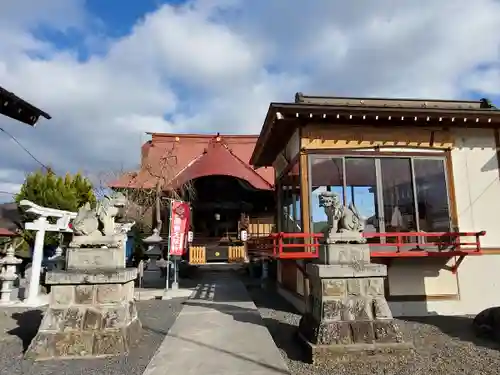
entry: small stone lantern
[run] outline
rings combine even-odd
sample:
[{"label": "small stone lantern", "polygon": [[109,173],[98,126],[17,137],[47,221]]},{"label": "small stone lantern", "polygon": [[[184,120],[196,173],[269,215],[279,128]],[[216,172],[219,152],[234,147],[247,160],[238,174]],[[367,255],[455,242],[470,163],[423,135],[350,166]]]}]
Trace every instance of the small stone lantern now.
[{"label": "small stone lantern", "polygon": [[9,245],[6,252],[6,256],[1,259],[0,260],[1,269],[0,274],[0,280],[1,284],[0,293],[0,303],[6,304],[11,302],[11,295],[13,288],[14,281],[18,278],[17,271],[16,273],[17,267],[23,260],[16,258],[14,254],[15,250],[13,246]]}]

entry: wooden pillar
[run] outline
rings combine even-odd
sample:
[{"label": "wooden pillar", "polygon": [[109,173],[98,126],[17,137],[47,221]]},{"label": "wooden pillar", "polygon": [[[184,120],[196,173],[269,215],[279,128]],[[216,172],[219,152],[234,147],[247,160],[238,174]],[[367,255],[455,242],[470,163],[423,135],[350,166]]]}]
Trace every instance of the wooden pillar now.
[{"label": "wooden pillar", "polygon": [[[312,233],[311,228],[311,220],[309,182],[309,170],[308,155],[301,149],[299,159],[300,192],[301,204],[301,215],[302,233]],[[304,273],[303,278],[303,291],[304,305],[307,312],[310,291],[309,280]],[[313,239],[304,239],[304,244],[311,244]],[[313,250],[311,247],[308,247],[309,252]],[[305,270],[305,267],[301,268]],[[298,272],[302,272],[299,269]]]},{"label": "wooden pillar", "polygon": [[[281,220],[282,216],[282,204],[281,183],[278,178],[276,171],[275,172],[275,196],[276,200],[275,221],[275,232],[277,233],[281,232],[282,228],[282,224]],[[276,277],[278,284],[283,284],[283,266],[280,260],[278,258],[277,263],[277,277]]]},{"label": "wooden pillar", "polygon": [[301,207],[301,213],[302,229],[303,233],[311,233],[311,223],[310,216],[311,218],[310,205],[309,178],[309,171],[308,158],[307,154],[301,150],[299,160],[300,189]]},{"label": "wooden pillar", "polygon": [[278,233],[282,231],[282,217],[283,213],[282,206],[283,202],[282,201],[282,191],[281,193],[282,186],[280,181],[276,180],[275,186],[276,192],[275,190],[276,198],[276,219],[275,217],[276,223],[276,232],[279,232]]},{"label": "wooden pillar", "polygon": [[449,211],[451,222],[451,227],[452,225],[451,231],[459,231],[458,212],[456,198],[454,178],[452,159],[451,150],[447,150],[446,155],[445,164],[446,162],[447,185],[449,200],[450,208],[449,206]]},{"label": "wooden pillar", "polygon": [[[497,165],[498,163],[499,178],[500,176],[500,133],[499,129],[495,128],[494,130],[494,134],[496,149]],[[451,155],[451,152],[450,153]]]}]

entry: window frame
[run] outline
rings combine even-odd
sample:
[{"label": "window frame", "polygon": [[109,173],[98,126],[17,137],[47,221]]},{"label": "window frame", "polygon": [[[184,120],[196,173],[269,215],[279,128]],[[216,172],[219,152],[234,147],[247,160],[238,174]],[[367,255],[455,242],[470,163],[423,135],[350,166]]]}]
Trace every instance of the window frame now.
[{"label": "window frame", "polygon": [[[333,150],[310,150],[307,154],[308,172],[308,192],[311,205],[309,214],[310,228],[313,228],[312,205],[312,165],[314,157],[335,158],[342,160],[342,188],[344,197],[344,201],[347,193],[347,188],[345,170],[345,160],[349,158],[367,158],[374,159],[376,182],[378,187],[382,187],[382,179],[380,159],[385,158],[409,159],[410,163],[411,184],[412,184],[415,218],[419,217],[414,160],[418,159],[427,160],[438,160],[442,161],[446,187],[449,223],[450,232],[456,229],[456,225],[453,214],[454,210],[454,204],[453,189],[450,172],[449,153],[444,151],[428,152],[395,152],[347,151],[336,152]],[[383,198],[382,189],[377,188],[376,200],[379,207],[383,207],[384,202]],[[384,220],[380,220],[380,228],[379,233],[390,233],[385,231],[385,224]],[[420,225],[419,220],[416,220],[417,231],[420,232]],[[380,242],[385,242],[382,237]],[[419,243],[423,240],[419,237]]]}]

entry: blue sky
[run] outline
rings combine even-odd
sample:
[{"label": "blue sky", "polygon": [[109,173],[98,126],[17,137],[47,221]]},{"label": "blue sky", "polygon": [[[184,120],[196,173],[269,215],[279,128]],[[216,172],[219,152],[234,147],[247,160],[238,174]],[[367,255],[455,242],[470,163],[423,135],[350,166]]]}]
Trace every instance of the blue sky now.
[{"label": "blue sky", "polygon": [[[490,98],[500,104],[500,3],[495,0],[394,1],[390,0],[348,2],[336,0],[313,0],[306,2],[295,0],[196,0],[189,2],[92,0],[18,0],[4,3],[0,15],[0,85],[31,101],[51,114],[54,119],[42,122],[34,129],[4,118],[0,119],[0,126],[15,136],[39,158],[60,173],[79,170],[97,179],[137,167],[146,132],[258,133],[270,101],[292,101],[297,90],[308,94],[364,96],[446,98]],[[37,167],[36,163],[8,138],[0,133],[0,191],[15,192],[27,173]],[[0,193],[0,200],[8,199],[10,195]]]},{"label": "blue sky", "polygon": [[[354,202],[360,214],[366,219],[374,215],[375,215],[375,198],[374,193],[370,192],[371,189],[367,187],[355,187]],[[312,195],[312,216],[313,222],[326,221],[327,218],[323,208],[319,207],[319,196],[320,192],[325,190],[324,188],[322,189],[317,189]],[[333,187],[331,191],[335,192],[342,198],[343,194],[342,187]],[[351,187],[347,187],[348,189],[347,206],[352,200],[350,195]]]},{"label": "blue sky", "polygon": [[127,5],[123,1],[117,0],[108,0],[104,1],[98,0],[87,0],[86,5],[88,12],[94,15],[102,21],[107,35],[111,35],[115,37],[121,37],[127,35],[138,20],[146,14],[153,12],[159,8],[162,4],[171,4],[173,5],[182,3],[182,1],[170,1],[166,2],[151,0],[129,1]]}]

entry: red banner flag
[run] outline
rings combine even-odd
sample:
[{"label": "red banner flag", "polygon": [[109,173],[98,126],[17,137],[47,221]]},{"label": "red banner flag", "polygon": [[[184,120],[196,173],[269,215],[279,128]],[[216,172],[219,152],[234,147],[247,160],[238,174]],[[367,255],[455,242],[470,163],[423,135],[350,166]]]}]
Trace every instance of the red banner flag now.
[{"label": "red banner flag", "polygon": [[185,248],[185,240],[189,225],[190,211],[189,204],[184,202],[178,201],[173,201],[171,205],[170,228],[170,238],[169,251],[170,255],[180,256],[184,254]]}]

